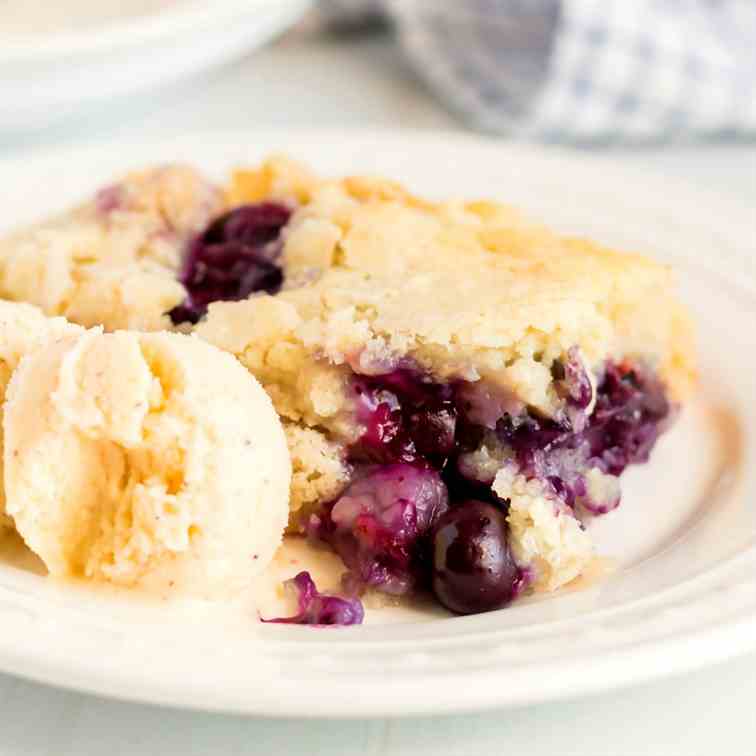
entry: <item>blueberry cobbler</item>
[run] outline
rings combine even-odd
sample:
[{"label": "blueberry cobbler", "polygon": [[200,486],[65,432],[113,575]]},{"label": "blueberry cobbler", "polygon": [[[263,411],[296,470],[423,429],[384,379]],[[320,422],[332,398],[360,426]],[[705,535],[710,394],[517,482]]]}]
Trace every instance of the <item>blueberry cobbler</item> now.
[{"label": "blueberry cobbler", "polygon": [[283,424],[293,469],[287,533],[339,554],[345,566],[341,596],[322,596],[305,572],[290,585],[300,599],[295,622],[349,624],[362,620],[359,596],[431,594],[452,612],[466,614],[501,608],[523,593],[553,591],[580,576],[595,559],[589,524],[621,504],[620,476],[629,465],[644,463],[693,386],[692,342],[688,316],[677,300],[670,270],[641,256],[615,252],[585,240],[562,237],[504,205],[483,201],[429,203],[391,182],[357,177],[324,181],[290,160],[272,157],[259,168],[235,171],[228,186],[219,188],[189,168],[167,167],[132,176],[97,193],[93,200],[63,216],[0,241],[0,297],[34,303],[50,315],[63,315],[79,325],[187,332],[235,356],[265,388]]}]

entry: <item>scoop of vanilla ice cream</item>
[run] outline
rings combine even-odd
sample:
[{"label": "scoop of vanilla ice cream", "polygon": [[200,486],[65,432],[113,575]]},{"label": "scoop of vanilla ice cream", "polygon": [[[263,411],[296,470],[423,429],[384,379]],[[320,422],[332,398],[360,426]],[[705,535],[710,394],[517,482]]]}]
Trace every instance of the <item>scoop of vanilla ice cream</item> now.
[{"label": "scoop of vanilla ice cream", "polygon": [[[13,373],[23,356],[42,346],[46,342],[63,336],[82,332],[83,329],[68,322],[62,317],[48,318],[38,309],[31,305],[0,300],[0,424],[2,420],[3,408],[7,386]],[[0,431],[0,528],[13,527],[13,520],[5,513],[5,497],[2,483],[3,477],[2,452],[3,446],[3,436]]]},{"label": "scoop of vanilla ice cream", "polygon": [[287,520],[291,469],[284,433],[267,394],[233,357],[195,338],[179,334],[119,332],[107,335],[95,328],[57,342],[22,359],[8,386],[4,424],[7,509],[14,517],[18,531],[54,576],[81,576],[164,593],[173,592],[204,598],[226,597],[239,590],[268,564],[281,540]]}]

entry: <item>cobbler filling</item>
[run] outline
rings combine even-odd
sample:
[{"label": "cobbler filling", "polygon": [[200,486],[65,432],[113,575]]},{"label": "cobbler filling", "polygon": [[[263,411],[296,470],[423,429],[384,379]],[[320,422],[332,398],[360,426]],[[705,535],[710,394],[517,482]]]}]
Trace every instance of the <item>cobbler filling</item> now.
[{"label": "cobbler filling", "polygon": [[[473,462],[480,448],[496,449],[497,457],[528,479],[539,480],[554,499],[571,508],[578,518],[603,514],[619,505],[619,488],[611,484],[627,465],[645,462],[671,411],[662,386],[651,371],[627,362],[607,364],[596,389],[593,412],[594,389],[574,349],[552,367],[556,390],[565,399],[565,410],[558,419],[545,418],[481,383],[434,383],[412,368],[401,368],[380,376],[353,376],[357,420],[365,430],[349,449],[348,458],[356,473],[344,493],[309,521],[309,535],[332,546],[349,568],[344,587],[354,593],[368,586],[393,595],[431,587],[442,604],[459,613],[479,612],[503,606],[523,590],[527,581],[526,570],[515,565],[509,544],[506,517],[509,503],[492,490],[494,471]],[[597,471],[608,485],[590,486],[591,478]]]},{"label": "cobbler filling", "polygon": [[[507,514],[510,502],[493,491],[495,473],[504,465],[528,480],[537,480],[554,503],[571,509],[579,520],[606,513],[619,505],[618,477],[628,465],[646,461],[671,412],[662,384],[651,370],[632,362],[607,363],[595,389],[575,347],[551,366],[554,389],[565,407],[556,418],[545,418],[513,397],[484,382],[434,382],[410,364],[378,375],[352,375],[356,421],[363,431],[349,448],[347,461],[354,472],[348,488],[307,522],[306,533],[339,553],[348,570],[343,582],[348,598],[320,595],[306,572],[289,581],[300,597],[297,615],[273,621],[307,624],[354,624],[362,621],[362,606],[357,596],[368,587],[397,596],[419,589],[431,589],[442,604],[456,613],[475,613],[504,606],[527,586],[529,567],[516,564],[510,547]],[[283,282],[281,233],[292,211],[281,203],[265,202],[238,207],[216,220],[189,245],[180,278],[187,290],[186,300],[169,313],[174,324],[198,322],[212,301],[244,299],[255,292],[277,293]]]},{"label": "cobbler filling", "polygon": [[245,299],[255,292],[264,291],[273,294],[280,289],[284,275],[278,260],[282,251],[281,232],[291,216],[291,209],[281,203],[265,202],[241,206],[216,219],[207,229],[190,243],[179,278],[188,292],[185,301],[170,311],[169,315],[174,325],[186,322],[194,324],[206,313],[208,305],[216,300],[235,301]]}]

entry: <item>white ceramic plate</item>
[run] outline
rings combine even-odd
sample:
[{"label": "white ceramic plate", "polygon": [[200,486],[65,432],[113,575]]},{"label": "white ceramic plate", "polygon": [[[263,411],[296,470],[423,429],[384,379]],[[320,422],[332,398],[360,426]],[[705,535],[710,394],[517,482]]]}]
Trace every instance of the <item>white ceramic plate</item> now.
[{"label": "white ceramic plate", "polygon": [[502,611],[455,619],[424,608],[371,611],[365,627],[323,630],[257,624],[251,607],[151,605],[142,600],[56,585],[20,566],[0,565],[0,668],[30,678],[119,697],[191,707],[270,715],[361,716],[461,711],[534,702],[597,691],[686,670],[739,654],[756,646],[756,287],[753,214],[721,198],[608,160],[449,135],[249,132],[186,136],[161,144],[113,144],[1,163],[3,226],[33,219],[63,207],[128,168],[155,161],[185,160],[220,176],[232,165],[256,160],[269,150],[286,150],[327,173],[370,172],[392,176],[429,195],[485,195],[508,200],[566,230],[589,234],[612,244],[641,249],[676,264],[684,294],[698,319],[702,389],[675,429],[662,440],[650,465],[628,472],[622,508],[595,523],[596,541],[618,566],[612,575],[579,589],[525,601]]},{"label": "white ceramic plate", "polygon": [[[145,12],[140,15],[126,15],[126,5],[118,0],[100,3],[95,0],[80,0],[71,7],[81,9],[81,21],[53,30],[42,24],[41,30],[23,33],[23,25],[12,25],[9,31],[0,26],[0,129],[14,132],[41,128],[74,116],[80,116],[126,95],[144,92],[232,60],[262,44],[298,20],[312,0],[164,0],[161,12],[147,13],[152,4],[144,0],[137,6]],[[49,12],[39,3],[29,3],[22,12],[27,17],[35,5],[39,5],[38,13],[61,17],[61,11]],[[89,22],[85,9],[91,5],[93,15]]]}]

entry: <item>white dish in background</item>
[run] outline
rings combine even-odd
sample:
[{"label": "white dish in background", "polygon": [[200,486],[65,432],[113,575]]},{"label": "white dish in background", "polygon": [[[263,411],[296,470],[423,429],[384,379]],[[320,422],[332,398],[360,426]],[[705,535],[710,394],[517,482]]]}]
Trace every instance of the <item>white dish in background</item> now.
[{"label": "white dish in background", "polygon": [[207,0],[142,0],[137,6],[138,13],[123,13],[123,4],[111,3],[114,7],[110,14],[103,4],[88,23],[84,12],[88,3],[78,0],[72,7],[79,11],[80,21],[61,26],[55,31],[42,23],[37,31],[23,31],[29,26],[27,18],[5,29],[0,25],[0,131],[17,132],[42,128],[74,116],[81,116],[125,96],[147,91],[232,60],[264,43],[296,22],[310,5],[311,0],[223,0],[214,3]]},{"label": "white dish in background", "polygon": [[56,3],[28,3],[6,2],[0,3],[0,32],[7,41],[9,39],[18,46],[25,42],[33,43],[44,35],[48,38],[79,31],[96,29],[101,30],[103,26],[117,22],[138,20],[149,15],[151,24],[159,14],[167,10],[173,10],[178,4],[185,4],[185,0],[95,0],[63,0]]},{"label": "white dish in background", "polygon": [[[377,173],[404,181],[419,192],[434,195],[493,196],[517,205],[567,231],[586,234],[618,246],[641,249],[674,263],[697,321],[700,338],[701,391],[658,447],[649,465],[628,471],[623,506],[596,522],[596,539],[603,554],[614,559],[616,570],[578,589],[530,599],[485,615],[452,618],[421,606],[368,611],[366,626],[328,630],[258,624],[252,606],[151,604],[135,597],[56,584],[11,563],[0,564],[0,669],[42,681],[134,700],[263,715],[356,717],[467,711],[570,697],[695,668],[756,648],[756,402],[753,391],[756,368],[756,285],[752,213],[717,197],[610,160],[458,136],[402,132],[378,134],[231,132],[180,136],[167,143],[117,143],[0,162],[4,185],[2,229],[59,210],[123,171],[152,161],[189,161],[220,177],[234,164],[254,162],[270,151],[287,151],[328,174]],[[291,575],[303,566],[290,564],[282,570]]]}]

